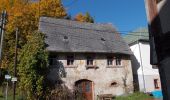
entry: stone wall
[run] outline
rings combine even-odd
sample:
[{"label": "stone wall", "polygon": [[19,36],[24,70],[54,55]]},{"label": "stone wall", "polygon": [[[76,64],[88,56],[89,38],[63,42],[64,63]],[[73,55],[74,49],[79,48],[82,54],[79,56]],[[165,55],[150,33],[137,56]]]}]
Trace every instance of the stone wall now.
[{"label": "stone wall", "polygon": [[107,55],[105,54],[95,54],[94,61],[94,65],[99,68],[86,68],[86,58],[87,54],[74,54],[75,56],[74,66],[67,66],[67,62],[66,58],[67,54],[61,53],[63,54],[57,54],[58,64],[60,64],[60,67],[62,70],[59,71],[58,69],[59,67],[54,67],[51,69],[51,73],[49,75],[49,79],[50,77],[53,81],[54,80],[58,78],[57,74],[60,73],[64,72],[65,74],[61,79],[64,83],[69,89],[73,90],[75,86],[75,82],[80,80],[84,79],[92,81],[93,85],[93,98],[96,99],[97,97],[97,95],[105,94],[120,95],[124,94],[127,92],[133,92],[133,79],[132,75],[131,62],[129,56],[122,56],[122,65],[120,66],[116,66],[108,67],[107,62]]}]

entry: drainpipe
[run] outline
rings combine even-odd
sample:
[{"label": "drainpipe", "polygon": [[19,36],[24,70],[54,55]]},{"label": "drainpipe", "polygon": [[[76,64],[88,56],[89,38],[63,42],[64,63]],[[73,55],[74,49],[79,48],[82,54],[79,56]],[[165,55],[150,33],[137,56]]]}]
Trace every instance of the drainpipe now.
[{"label": "drainpipe", "polygon": [[[141,52],[141,50],[139,42],[139,38],[138,37],[137,43],[139,47],[140,60],[140,65],[142,69],[142,73],[143,83],[144,89],[144,93],[146,93],[146,87],[145,80],[144,71],[142,59]],[[140,35],[141,35],[141,34],[140,33]]]}]

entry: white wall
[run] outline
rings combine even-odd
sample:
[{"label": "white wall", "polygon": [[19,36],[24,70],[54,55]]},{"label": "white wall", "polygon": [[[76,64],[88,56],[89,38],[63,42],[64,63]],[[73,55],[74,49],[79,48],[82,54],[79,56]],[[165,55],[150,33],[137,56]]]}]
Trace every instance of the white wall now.
[{"label": "white wall", "polygon": [[153,80],[158,78],[160,81],[159,76],[159,74],[158,69],[153,69],[151,64],[150,66],[150,49],[149,42],[139,42],[139,44],[137,43],[130,46],[131,49],[134,54],[134,57],[132,57],[132,64],[133,70],[137,70],[132,72],[135,72],[133,73],[138,75],[139,87],[140,91],[144,91],[149,92],[154,90],[154,85]]}]

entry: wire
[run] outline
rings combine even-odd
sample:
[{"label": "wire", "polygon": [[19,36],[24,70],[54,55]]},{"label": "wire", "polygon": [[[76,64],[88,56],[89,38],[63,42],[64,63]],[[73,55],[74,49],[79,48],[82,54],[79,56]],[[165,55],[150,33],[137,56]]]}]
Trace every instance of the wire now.
[{"label": "wire", "polygon": [[[123,33],[120,31],[115,31],[115,29],[113,33],[113,29],[111,33],[111,31],[103,30],[89,29],[88,28],[76,27],[68,25],[66,25],[55,23],[47,22],[43,21],[39,21],[39,22],[51,24],[56,26],[52,26],[50,27],[55,27],[60,25],[61,26],[68,27],[66,28],[80,29],[91,30],[100,32],[104,32],[117,34],[121,34],[124,35],[122,34],[126,35],[139,36],[148,37],[150,36],[144,35],[139,35],[131,34]],[[130,30],[130,33],[149,33],[147,32],[131,32]]]},{"label": "wire", "polygon": [[[143,35],[141,34],[142,35],[134,34],[131,33],[149,33],[147,32],[143,32],[135,31],[137,32],[131,31],[119,31],[113,30],[116,32],[114,32],[103,30],[90,29],[78,27],[74,27],[72,26],[66,25],[55,23],[48,22],[42,21],[38,21],[41,22],[50,24],[57,25],[57,26],[60,25],[70,28],[73,28],[78,29],[76,28],[81,29],[92,30],[101,32],[105,32],[117,34],[126,35],[124,36],[128,35],[133,36],[137,36],[150,37],[147,35]],[[14,15],[7,15],[9,16],[13,16],[14,18]],[[123,33],[123,32],[127,32],[128,33]],[[96,22],[96,24],[97,24],[97,23]]]}]

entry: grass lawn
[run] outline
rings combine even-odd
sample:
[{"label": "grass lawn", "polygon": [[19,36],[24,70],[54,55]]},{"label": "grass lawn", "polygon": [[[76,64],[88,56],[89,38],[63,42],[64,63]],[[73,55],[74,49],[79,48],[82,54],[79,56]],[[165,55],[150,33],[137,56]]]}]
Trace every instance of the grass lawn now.
[{"label": "grass lawn", "polygon": [[[0,86],[0,100],[5,100],[6,97],[5,96],[6,89],[5,91],[6,88],[2,88],[2,86]],[[12,91],[11,87],[9,87],[8,92],[7,100],[13,100],[13,89]],[[21,100],[19,96],[17,94],[15,97],[16,100]]]},{"label": "grass lawn", "polygon": [[117,98],[113,100],[150,100],[155,99],[153,97],[143,93],[137,92],[132,94],[131,94],[127,96],[120,96],[116,97]]}]

